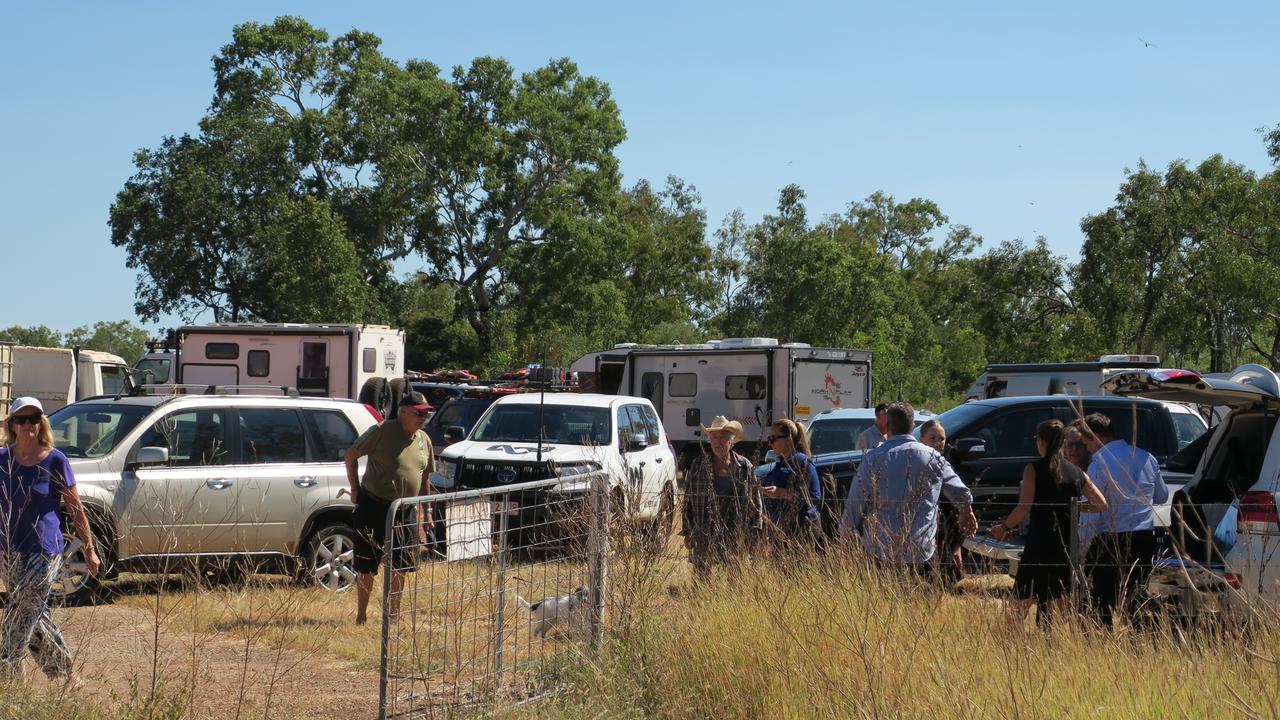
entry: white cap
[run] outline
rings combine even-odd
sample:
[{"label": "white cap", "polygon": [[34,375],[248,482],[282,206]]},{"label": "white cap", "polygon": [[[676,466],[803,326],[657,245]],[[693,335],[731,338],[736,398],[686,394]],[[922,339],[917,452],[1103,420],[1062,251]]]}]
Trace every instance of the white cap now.
[{"label": "white cap", "polygon": [[40,400],[34,397],[25,396],[17,398],[13,401],[9,409],[9,415],[16,414],[19,410],[29,407],[36,407],[42,414],[44,410]]}]

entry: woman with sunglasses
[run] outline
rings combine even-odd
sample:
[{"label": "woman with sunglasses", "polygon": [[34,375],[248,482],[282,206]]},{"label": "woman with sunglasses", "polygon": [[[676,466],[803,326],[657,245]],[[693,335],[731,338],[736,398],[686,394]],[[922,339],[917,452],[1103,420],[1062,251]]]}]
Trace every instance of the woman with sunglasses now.
[{"label": "woman with sunglasses", "polygon": [[819,530],[819,507],[822,500],[821,482],[816,467],[811,459],[807,432],[803,426],[790,419],[781,419],[771,426],[767,441],[778,457],[772,468],[761,481],[761,493],[764,499],[764,509],[775,535],[780,539],[804,538],[805,542],[815,539],[815,535]]},{"label": "woman with sunglasses", "polygon": [[95,577],[99,570],[99,559],[67,456],[53,447],[52,430],[38,398],[20,397],[13,402],[4,423],[4,447],[0,448],[0,578],[9,591],[0,630],[0,671],[8,681],[21,681],[23,660],[28,648],[43,672],[52,679],[60,679],[73,690],[84,685],[73,669],[71,653],[49,610],[49,595],[61,567],[64,542],[59,508],[65,505],[67,515],[85,549],[86,571]]}]

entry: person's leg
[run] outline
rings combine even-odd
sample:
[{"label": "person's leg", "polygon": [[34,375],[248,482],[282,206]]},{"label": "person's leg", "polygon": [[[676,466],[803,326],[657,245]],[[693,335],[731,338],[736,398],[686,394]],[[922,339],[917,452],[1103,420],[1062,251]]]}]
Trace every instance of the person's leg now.
[{"label": "person's leg", "polygon": [[1125,555],[1124,560],[1125,575],[1123,581],[1124,612],[1131,622],[1143,622],[1146,614],[1147,584],[1156,554],[1154,531],[1144,530],[1125,534],[1127,540],[1124,544]]},{"label": "person's leg", "polygon": [[1107,533],[1095,538],[1090,549],[1090,563],[1088,569],[1092,604],[1099,620],[1105,626],[1109,627],[1113,624],[1114,612],[1121,591],[1121,570],[1117,534]]},{"label": "person's leg", "polygon": [[43,671],[51,677],[67,677],[71,672],[71,658],[65,642],[48,612],[48,597],[58,566],[57,559],[37,553],[10,553],[3,563],[5,584],[9,591],[4,617],[0,624],[0,669],[9,681],[22,678],[22,664],[28,648],[33,652]]},{"label": "person's leg", "polygon": [[364,572],[359,572],[356,585],[357,593],[357,613],[355,621],[358,626],[366,623],[367,619],[367,610],[375,577],[374,573]]}]

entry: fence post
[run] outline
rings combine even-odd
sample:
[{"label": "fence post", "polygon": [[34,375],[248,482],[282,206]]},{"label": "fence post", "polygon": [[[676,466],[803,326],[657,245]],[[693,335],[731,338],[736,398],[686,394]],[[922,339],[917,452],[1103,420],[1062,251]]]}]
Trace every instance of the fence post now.
[{"label": "fence post", "polygon": [[494,629],[494,688],[495,692],[500,688],[503,662],[503,643],[505,612],[506,585],[505,580],[508,567],[508,546],[507,539],[509,528],[509,520],[510,494],[503,494],[501,502],[499,520],[497,558],[498,565],[496,579],[496,605]]},{"label": "fence post", "polygon": [[385,522],[385,531],[382,562],[383,566],[381,609],[382,614],[380,652],[379,719],[386,719],[389,699],[390,634],[392,619],[390,615],[392,582],[392,576],[395,570],[393,559],[396,535],[396,520],[403,503],[403,499],[397,499],[390,505]]},{"label": "fence post", "polygon": [[606,591],[610,534],[610,494],[608,490],[608,482],[603,473],[597,473],[592,483],[589,506],[591,515],[589,530],[589,547],[588,558],[592,608],[590,623],[590,641],[593,648],[597,647],[602,637],[605,624]]}]

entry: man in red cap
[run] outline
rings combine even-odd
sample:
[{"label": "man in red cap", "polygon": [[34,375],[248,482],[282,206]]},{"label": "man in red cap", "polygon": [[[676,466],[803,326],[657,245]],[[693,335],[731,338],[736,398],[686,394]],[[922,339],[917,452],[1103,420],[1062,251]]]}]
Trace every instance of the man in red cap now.
[{"label": "man in red cap", "polygon": [[[430,488],[429,477],[434,468],[432,444],[422,427],[432,408],[420,392],[409,392],[401,401],[396,415],[371,428],[359,437],[344,457],[352,501],[356,504],[353,516],[354,542],[354,568],[357,573],[357,624],[365,624],[372,586],[380,564],[386,536],[386,523],[391,504],[397,499],[427,494]],[[397,533],[393,548],[390,607],[393,618],[397,613],[405,574],[416,568],[416,550],[427,542],[427,534],[432,522],[429,505],[419,505],[396,518]],[[358,478],[358,459],[369,456],[363,479]],[[417,525],[417,546],[408,530],[412,521]]]}]

